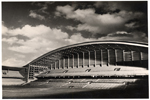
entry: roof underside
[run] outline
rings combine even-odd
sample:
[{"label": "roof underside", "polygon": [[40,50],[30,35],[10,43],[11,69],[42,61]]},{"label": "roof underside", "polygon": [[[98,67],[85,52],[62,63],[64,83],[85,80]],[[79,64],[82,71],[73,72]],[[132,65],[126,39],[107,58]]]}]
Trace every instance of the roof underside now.
[{"label": "roof underside", "polygon": [[104,49],[117,49],[129,51],[135,51],[144,52],[148,52],[148,45],[146,44],[137,43],[123,42],[116,42],[112,41],[114,42],[94,42],[82,43],[68,46],[60,48],[57,49],[47,53],[43,55],[29,63],[30,64],[39,63],[39,64],[43,62],[44,61],[48,61],[48,63],[51,63],[62,58],[70,57],[73,55],[71,54],[76,54],[84,52],[94,51]]}]

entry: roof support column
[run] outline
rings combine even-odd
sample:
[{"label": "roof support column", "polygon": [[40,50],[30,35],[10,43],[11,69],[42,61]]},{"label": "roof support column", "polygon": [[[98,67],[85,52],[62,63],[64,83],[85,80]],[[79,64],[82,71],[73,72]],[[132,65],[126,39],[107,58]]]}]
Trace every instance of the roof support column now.
[{"label": "roof support column", "polygon": [[110,60],[109,48],[108,50],[107,48],[107,58],[108,56],[107,60],[109,60],[107,62],[107,66],[109,66]]},{"label": "roof support column", "polygon": [[133,55],[133,51],[131,51],[131,61],[135,60],[134,59]]},{"label": "roof support column", "polygon": [[65,58],[63,58],[63,70],[65,67]]},{"label": "roof support column", "polygon": [[101,66],[103,66],[103,57],[102,48],[100,51],[101,58],[100,56],[101,60],[100,58],[101,62]]},{"label": "roof support column", "polygon": [[77,53],[77,68],[79,68],[79,53]]},{"label": "roof support column", "polygon": [[72,53],[72,59],[73,63],[72,61],[73,67],[71,68],[74,68],[74,55]]},{"label": "roof support column", "polygon": [[68,58],[68,67],[66,68],[69,68],[69,55]]},{"label": "roof support column", "polygon": [[140,55],[140,62],[142,66],[143,55],[141,51],[139,57]]},{"label": "roof support column", "polygon": [[124,63],[125,59],[125,55],[124,51],[126,50],[123,50],[122,53],[123,57],[123,61],[122,61],[124,65],[125,61]]},{"label": "roof support column", "polygon": [[123,61],[125,61],[125,55],[124,51],[125,51],[124,49],[122,53],[123,55]]},{"label": "roof support column", "polygon": [[[50,64],[50,68],[52,71],[52,64]],[[43,67],[42,66],[42,68],[43,68]]]},{"label": "roof support column", "polygon": [[140,60],[143,60],[143,55],[141,51],[140,54]]},{"label": "roof support column", "polygon": [[131,61],[135,60],[134,59],[133,55],[133,51],[131,51]]},{"label": "roof support column", "polygon": [[28,71],[26,81],[27,83],[29,81],[30,69],[30,63],[28,66]]},{"label": "roof support column", "polygon": [[88,51],[89,57],[89,68],[90,66],[90,51]]},{"label": "roof support column", "polygon": [[94,50],[95,62],[94,61],[95,64],[95,68],[96,66],[96,50]]},{"label": "roof support column", "polygon": [[81,67],[84,67],[84,52],[82,52],[83,54],[83,66]]},{"label": "roof support column", "polygon": [[133,51],[129,52],[131,53],[131,57],[132,65],[134,65],[134,64],[133,60],[134,62]]},{"label": "roof support column", "polygon": [[56,61],[54,62],[55,66],[54,69],[56,69]]},{"label": "roof support column", "polygon": [[117,67],[117,50],[115,49],[114,48],[115,52],[115,64]]},{"label": "roof support column", "polygon": [[58,60],[58,69],[60,69],[60,60]]}]

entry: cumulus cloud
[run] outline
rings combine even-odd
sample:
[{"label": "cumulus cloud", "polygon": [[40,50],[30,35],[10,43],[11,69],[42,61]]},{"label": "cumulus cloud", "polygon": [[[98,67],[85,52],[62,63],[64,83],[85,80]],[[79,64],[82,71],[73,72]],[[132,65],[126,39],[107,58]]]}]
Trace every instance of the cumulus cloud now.
[{"label": "cumulus cloud", "polygon": [[129,20],[135,18],[140,18],[144,15],[143,14],[142,12],[138,12],[126,11],[123,10],[117,13],[96,14],[95,12],[95,9],[90,8],[86,9],[79,9],[75,10],[75,8],[68,5],[64,6],[58,6],[56,9],[57,16],[59,12],[59,15],[63,15],[66,19],[72,19],[80,21],[83,24],[76,25],[78,26],[73,28],[79,31],[83,30],[94,33],[107,34],[113,31],[114,32],[118,30],[123,27],[124,27],[124,23]]},{"label": "cumulus cloud", "polygon": [[17,67],[23,67],[21,66],[26,64],[25,61],[13,58],[10,58],[2,62],[2,65],[10,66]]},{"label": "cumulus cloud", "polygon": [[85,38],[80,34],[82,33],[77,33],[73,35],[69,38],[64,40],[70,43],[71,44],[79,43],[89,41],[94,41],[98,39],[90,38]]},{"label": "cumulus cloud", "polygon": [[[40,20],[45,20],[45,17],[42,15],[38,14],[32,10],[30,10],[30,12],[29,16],[33,18],[36,18]],[[43,11],[43,10],[42,9],[42,11]]]},{"label": "cumulus cloud", "polygon": [[132,22],[130,23],[126,23],[125,26],[129,28],[136,28],[141,26],[136,22]]},{"label": "cumulus cloud", "polygon": [[7,34],[8,29],[4,24],[4,22],[2,22],[2,34]]},{"label": "cumulus cloud", "polygon": [[[51,28],[44,25],[40,25],[36,26],[25,25],[25,26],[21,28],[11,29],[8,30],[6,36],[9,36],[9,38],[3,38],[2,41],[5,42],[6,42],[12,45],[7,49],[14,51],[22,53],[35,53],[41,51],[41,52],[47,49],[47,50],[54,49],[58,47],[62,46],[69,43],[63,40],[67,38],[68,38],[68,34],[65,32],[63,32],[59,29],[55,29],[57,28],[51,29]],[[20,35],[28,37],[29,39],[26,40],[20,39],[15,36]],[[50,47],[49,48],[49,49],[46,48]]]},{"label": "cumulus cloud", "polygon": [[18,57],[21,58],[25,58],[25,55],[19,54],[14,54]]},{"label": "cumulus cloud", "polygon": [[110,33],[106,36],[99,38],[97,39],[100,40],[117,40],[132,41],[139,41],[140,40],[142,42],[148,42],[148,38],[146,37],[146,33],[140,32],[136,32],[138,31],[127,33],[129,32],[123,31],[118,31],[114,33]]}]

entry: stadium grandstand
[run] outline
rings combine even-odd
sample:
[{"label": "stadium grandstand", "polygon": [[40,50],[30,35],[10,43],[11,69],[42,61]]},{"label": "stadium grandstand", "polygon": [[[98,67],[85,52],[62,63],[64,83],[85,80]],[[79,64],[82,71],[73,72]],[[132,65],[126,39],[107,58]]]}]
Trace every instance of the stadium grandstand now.
[{"label": "stadium grandstand", "polygon": [[148,67],[148,45],[144,43],[129,42],[103,41],[96,41],[94,42],[89,42],[76,44],[63,47],[49,52],[43,55],[32,61],[24,67],[26,68],[25,70],[27,76],[27,81],[33,80],[37,77],[53,77],[57,78],[70,77],[84,77],[88,76],[90,77],[111,76],[143,76],[149,74],[147,73]]},{"label": "stadium grandstand", "polygon": [[[82,88],[99,89],[103,90],[110,89],[123,90],[129,88],[138,86],[144,83],[146,85],[142,85],[142,88],[147,88],[148,82],[148,44],[146,43],[133,42],[121,41],[90,41],[92,42],[87,42],[70,45],[59,48],[49,52],[41,56],[22,67],[22,69],[19,69],[20,74],[23,76],[26,81],[24,85],[27,86],[38,87],[42,87],[63,88]],[[7,66],[4,70],[8,70]]]}]

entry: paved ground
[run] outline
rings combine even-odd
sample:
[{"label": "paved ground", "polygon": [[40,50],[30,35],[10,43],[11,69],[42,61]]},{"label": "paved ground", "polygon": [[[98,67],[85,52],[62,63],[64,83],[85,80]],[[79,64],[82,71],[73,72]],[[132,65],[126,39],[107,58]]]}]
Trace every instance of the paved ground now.
[{"label": "paved ground", "polygon": [[112,89],[103,89],[105,90],[97,89],[79,88],[64,88],[58,87],[60,88],[52,87],[44,87],[35,86],[33,87],[29,85],[27,86],[3,86],[3,98],[14,98],[12,99],[19,98],[53,98],[87,98],[148,98],[148,81],[146,80],[142,81],[137,83],[140,83],[135,85],[137,86],[126,86],[130,88],[127,88],[118,90]]}]

